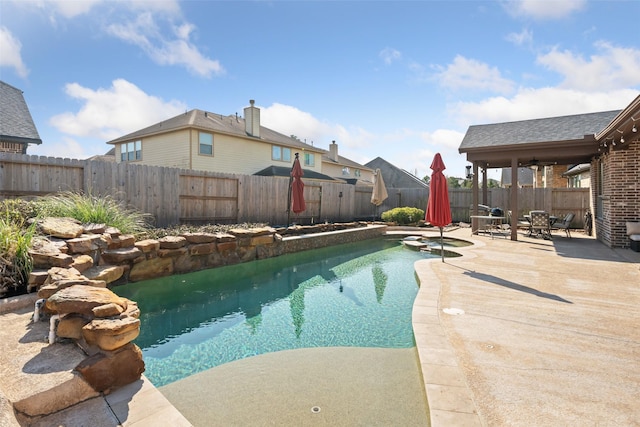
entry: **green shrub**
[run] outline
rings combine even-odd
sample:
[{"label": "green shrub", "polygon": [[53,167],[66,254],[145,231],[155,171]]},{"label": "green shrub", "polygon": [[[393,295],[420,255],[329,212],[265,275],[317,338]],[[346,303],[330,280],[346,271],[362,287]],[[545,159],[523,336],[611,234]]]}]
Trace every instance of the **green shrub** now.
[{"label": "green shrub", "polygon": [[35,223],[27,227],[21,216],[17,211],[8,209],[7,204],[3,204],[3,210],[0,214],[0,267],[2,280],[0,280],[0,296],[9,293],[13,293],[17,294],[26,292],[29,275],[33,267],[32,259],[28,252],[33,237],[35,233]]},{"label": "green shrub", "polygon": [[97,196],[73,192],[64,192],[53,195],[43,197],[34,202],[38,217],[52,216],[57,217],[68,217],[73,218],[83,223],[105,224],[119,229],[122,233],[131,234],[137,234],[145,232],[149,227],[151,216],[132,209],[127,209],[124,204],[109,196]]},{"label": "green shrub", "polygon": [[425,215],[425,211],[421,209],[413,207],[399,207],[383,212],[381,215],[382,220],[386,222],[394,222],[400,225],[414,224],[424,219]]}]

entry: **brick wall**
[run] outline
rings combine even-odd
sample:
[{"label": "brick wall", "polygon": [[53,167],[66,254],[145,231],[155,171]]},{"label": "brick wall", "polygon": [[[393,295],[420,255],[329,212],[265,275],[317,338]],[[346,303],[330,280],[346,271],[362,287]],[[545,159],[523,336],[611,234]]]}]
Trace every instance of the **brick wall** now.
[{"label": "brick wall", "polygon": [[[597,238],[610,247],[628,248],[630,246],[629,239],[626,233],[626,221],[640,221],[640,140],[636,140],[625,145],[602,154],[599,159],[602,163],[604,170],[602,206],[602,217],[595,220]],[[598,169],[593,162],[591,173],[593,202],[597,204],[597,187],[600,178],[597,173]]]}]

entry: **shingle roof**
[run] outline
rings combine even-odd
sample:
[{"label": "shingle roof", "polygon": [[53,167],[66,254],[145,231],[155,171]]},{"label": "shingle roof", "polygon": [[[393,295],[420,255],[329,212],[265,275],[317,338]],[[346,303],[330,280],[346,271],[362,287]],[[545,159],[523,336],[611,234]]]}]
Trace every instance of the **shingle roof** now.
[{"label": "shingle roof", "polygon": [[[289,177],[291,172],[291,168],[280,166],[270,166],[260,171],[253,174],[259,176],[274,176]],[[315,179],[322,180],[335,181],[339,181],[329,176],[311,170],[303,169],[304,174],[302,178]]]},{"label": "shingle roof", "polygon": [[373,170],[379,168],[381,171],[386,188],[428,188],[428,185],[423,181],[406,171],[397,167],[394,165],[379,157],[377,157],[365,164]]},{"label": "shingle roof", "polygon": [[608,125],[611,120],[621,111],[619,110],[537,119],[500,123],[480,125],[474,125],[469,127],[459,148],[460,153],[469,149],[485,147],[495,147],[506,145],[553,141],[580,140],[586,135],[593,135]]},{"label": "shingle roof", "polygon": [[218,114],[206,112],[202,110],[194,109],[182,114],[118,138],[107,142],[109,144],[114,144],[128,141],[169,131],[190,128],[194,128],[244,137],[254,138],[266,143],[276,143],[295,148],[324,153],[327,151],[304,143],[296,139],[277,132],[260,125],[260,138],[256,138],[247,134],[245,126],[245,121],[242,117],[234,115],[226,116]]},{"label": "shingle roof", "polygon": [[16,142],[24,144],[41,144],[42,142],[34,123],[22,91],[4,82],[0,81],[0,140],[8,142]]}]

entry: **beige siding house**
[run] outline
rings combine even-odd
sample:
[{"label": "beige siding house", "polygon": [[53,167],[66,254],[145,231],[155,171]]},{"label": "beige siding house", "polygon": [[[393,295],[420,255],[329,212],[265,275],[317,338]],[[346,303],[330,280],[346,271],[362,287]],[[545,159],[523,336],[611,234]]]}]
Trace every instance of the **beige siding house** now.
[{"label": "beige siding house", "polygon": [[329,153],[322,156],[322,173],[337,179],[341,179],[353,184],[358,183],[366,183],[373,184],[373,178],[374,170],[368,167],[338,155],[338,145],[333,140],[329,147]]},{"label": "beige siding house", "polygon": [[323,165],[322,158],[326,151],[277,132],[260,125],[260,111],[251,99],[250,106],[244,109],[244,118],[237,115],[226,116],[195,109],[108,142],[114,146],[116,162],[135,162],[139,164],[228,173],[252,175],[271,166],[291,168],[296,153],[300,153],[300,161],[304,170],[321,173]]}]

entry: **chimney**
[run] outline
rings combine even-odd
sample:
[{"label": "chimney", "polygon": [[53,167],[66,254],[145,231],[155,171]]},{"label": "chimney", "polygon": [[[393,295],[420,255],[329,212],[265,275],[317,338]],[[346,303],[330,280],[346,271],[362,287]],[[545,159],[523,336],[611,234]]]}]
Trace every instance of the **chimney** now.
[{"label": "chimney", "polygon": [[244,109],[245,123],[245,129],[248,135],[260,138],[260,109],[254,106],[255,101],[250,99],[250,106]]},{"label": "chimney", "polygon": [[329,154],[330,159],[334,161],[334,162],[338,162],[338,146],[335,142],[335,140],[333,140],[329,147],[330,151],[330,156]]}]

